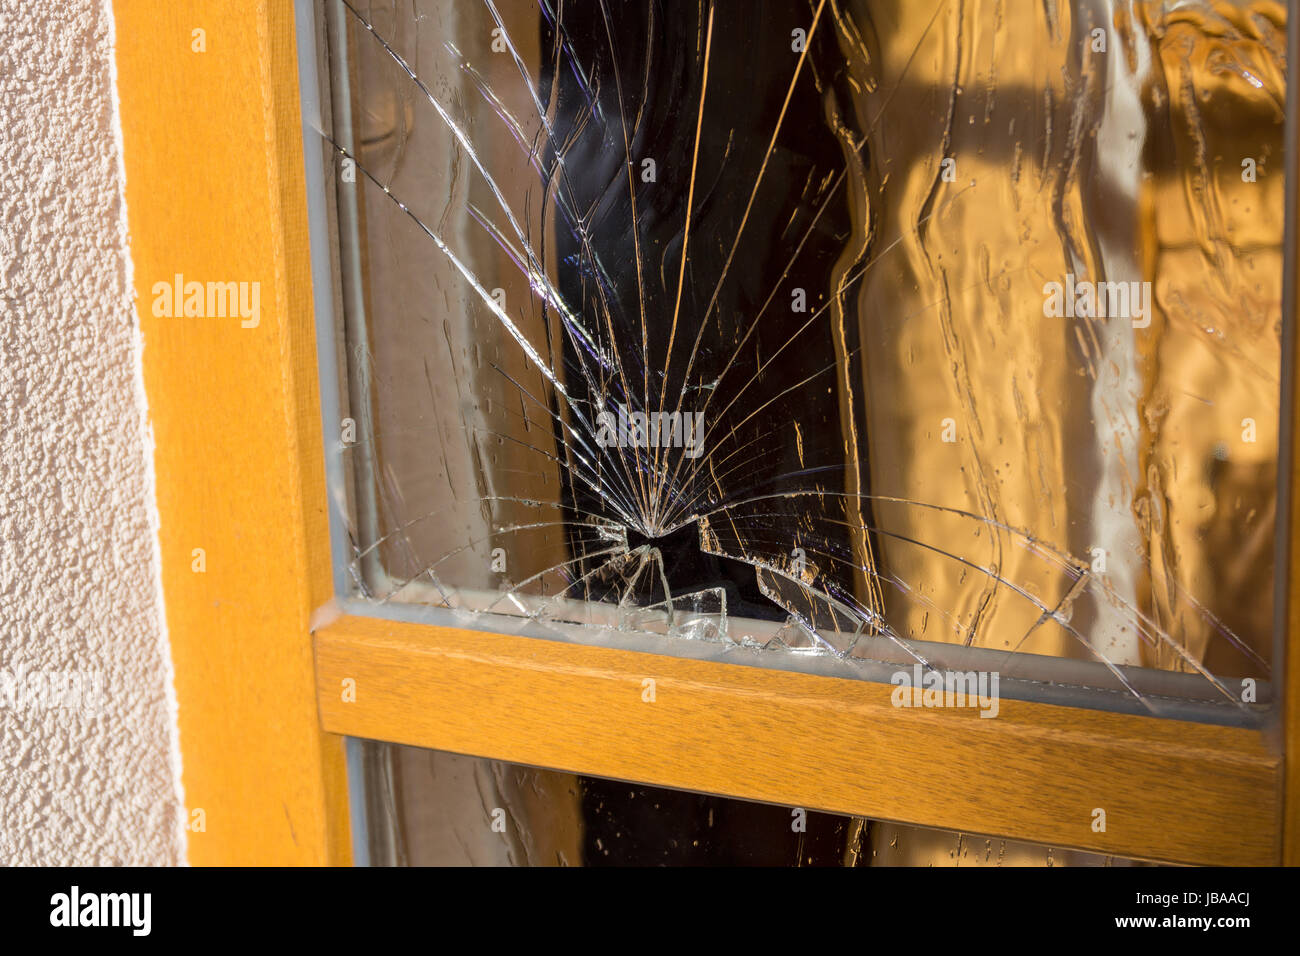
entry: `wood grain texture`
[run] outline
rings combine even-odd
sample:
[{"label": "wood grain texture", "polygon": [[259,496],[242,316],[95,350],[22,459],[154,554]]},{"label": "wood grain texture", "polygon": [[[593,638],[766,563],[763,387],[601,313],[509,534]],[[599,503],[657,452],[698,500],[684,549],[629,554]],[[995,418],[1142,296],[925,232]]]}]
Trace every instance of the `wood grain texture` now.
[{"label": "wood grain texture", "polygon": [[[328,731],[582,773],[1134,857],[1178,862],[1265,865],[1278,861],[1279,763],[1252,731],[1003,700],[998,718],[985,719],[968,709],[898,709],[890,703],[891,686],[502,635],[345,616],[316,631],[319,706]],[[1095,808],[1106,810],[1106,832],[1092,831]],[[356,702],[344,702],[343,680],[355,680]],[[643,700],[643,680],[655,680],[655,701]]]},{"label": "wood grain texture", "polygon": [[[285,2],[115,0],[118,82],[137,311],[144,338],[144,375],[154,435],[163,587],[175,673],[186,805],[205,810],[206,830],[189,835],[189,860],[196,864],[345,864],[350,858],[342,740],[321,732],[315,701],[308,616],[331,595],[292,4]],[[180,273],[187,281],[260,282],[260,322],[250,329],[237,318],[154,317],[152,285]],[[203,548],[206,572],[193,571],[194,549]],[[195,29],[205,30],[205,53],[193,50]]]}]

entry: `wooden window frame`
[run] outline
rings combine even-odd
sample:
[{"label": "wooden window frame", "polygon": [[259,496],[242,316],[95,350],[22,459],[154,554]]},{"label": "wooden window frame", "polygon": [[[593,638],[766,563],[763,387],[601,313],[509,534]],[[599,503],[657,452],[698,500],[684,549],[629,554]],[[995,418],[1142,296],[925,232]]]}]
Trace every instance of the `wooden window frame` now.
[{"label": "wooden window frame", "polygon": [[[531,638],[343,615],[312,630],[312,614],[333,598],[294,15],[289,0],[213,0],[194,9],[166,0],[113,0],[128,223],[156,467],[162,577],[178,702],[183,781],[188,807],[205,809],[206,830],[189,834],[189,860],[196,864],[348,864],[352,857],[344,736],[367,737],[601,776],[1134,857],[1182,862],[1267,865],[1300,862],[1300,761],[1283,762],[1300,740],[1298,708],[1286,706],[1269,730],[1256,731],[1004,699],[996,721],[959,709],[895,709],[888,685]],[[179,273],[194,279],[261,282],[261,323],[244,329],[238,319],[157,319],[150,310],[152,283]],[[1300,643],[1300,517],[1283,506],[1279,526],[1289,587],[1283,597],[1288,651]],[[1275,663],[1284,704],[1300,695],[1296,652]],[[1300,478],[1300,442],[1283,435],[1291,501]],[[1292,370],[1299,365],[1294,317],[1288,317],[1282,351]],[[1091,829],[1096,807],[1107,810],[1106,832]],[[654,704],[641,697],[645,678],[657,681]],[[344,679],[356,681],[356,702],[343,702]],[[205,53],[191,48],[196,29],[205,31]],[[1284,402],[1295,402],[1290,373],[1284,375]],[[194,571],[196,548],[204,549],[205,572]],[[1288,222],[1288,255],[1294,258],[1293,214]],[[1294,168],[1296,129],[1286,130]],[[1289,273],[1284,302],[1296,302]],[[1289,181],[1288,210],[1298,207]]]}]

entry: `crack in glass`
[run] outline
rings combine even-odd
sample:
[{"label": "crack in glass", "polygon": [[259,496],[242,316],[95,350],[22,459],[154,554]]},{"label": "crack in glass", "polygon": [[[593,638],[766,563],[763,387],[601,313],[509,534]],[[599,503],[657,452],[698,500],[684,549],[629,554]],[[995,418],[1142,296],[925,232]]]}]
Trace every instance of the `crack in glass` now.
[{"label": "crack in glass", "polygon": [[[617,3],[322,0],[331,101],[321,140],[331,155],[345,390],[346,487],[334,488],[349,521],[352,584],[364,599],[708,641],[771,652],[931,665],[938,647],[996,650],[993,667],[1033,676],[1044,657],[1094,661],[1148,712],[1181,694],[1246,709],[1270,677],[1280,373],[1285,9],[1272,2],[1042,4],[1014,12],[1003,2]],[[1188,675],[1173,691],[1148,679],[1153,671]]]}]

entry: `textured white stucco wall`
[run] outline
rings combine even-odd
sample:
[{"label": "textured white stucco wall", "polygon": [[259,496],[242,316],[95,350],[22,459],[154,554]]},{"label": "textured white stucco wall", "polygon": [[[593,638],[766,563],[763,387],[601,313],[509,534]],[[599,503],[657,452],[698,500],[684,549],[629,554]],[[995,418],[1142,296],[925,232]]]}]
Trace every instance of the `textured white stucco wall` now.
[{"label": "textured white stucco wall", "polygon": [[112,66],[112,22],[107,0],[68,0],[47,4],[0,1],[0,864],[170,864],[184,861],[170,665],[158,586],[153,484],[139,363],[138,331],[132,309]]}]

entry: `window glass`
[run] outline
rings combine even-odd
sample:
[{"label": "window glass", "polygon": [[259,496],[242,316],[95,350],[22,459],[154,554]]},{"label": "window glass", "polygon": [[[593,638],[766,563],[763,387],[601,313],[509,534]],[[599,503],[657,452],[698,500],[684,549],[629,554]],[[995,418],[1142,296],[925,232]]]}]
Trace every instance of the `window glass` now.
[{"label": "window glass", "polygon": [[553,0],[324,0],[318,7],[324,100],[320,140],[333,241],[337,408],[326,410],[346,590],[375,613],[438,612],[492,630],[522,619],[537,632],[710,644],[733,659],[791,668],[812,657],[851,675],[973,669],[1015,686],[1086,688],[1098,706],[1247,723],[1271,697],[1283,274],[1285,9],[1274,2],[1033,3],[1012,16],[1000,2],[578,3]]}]

